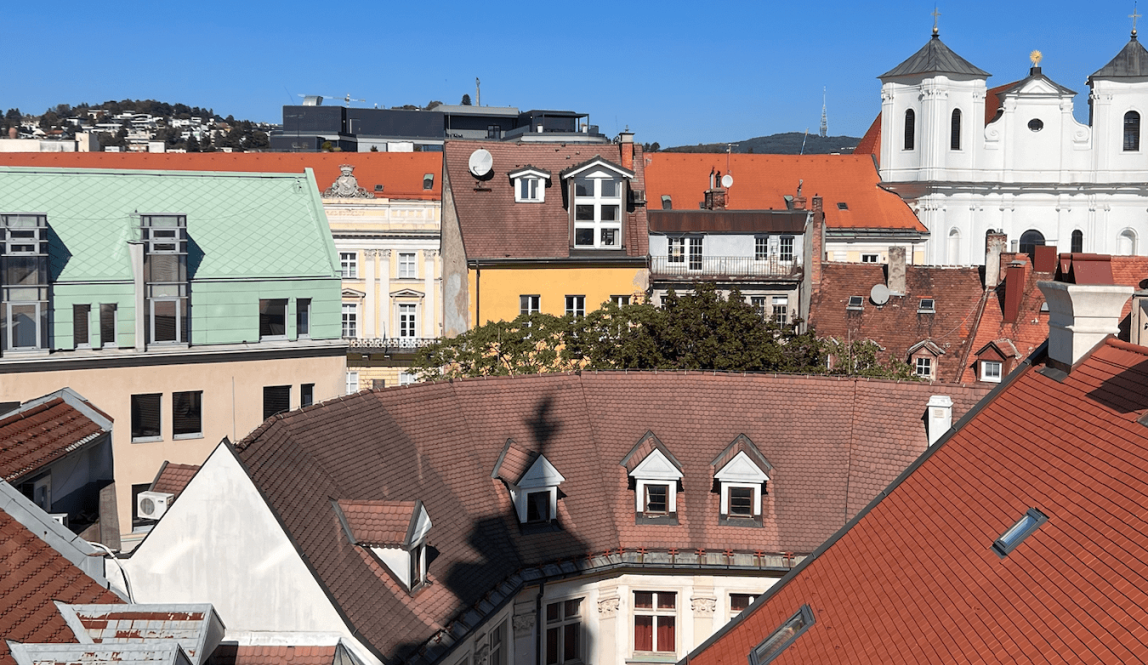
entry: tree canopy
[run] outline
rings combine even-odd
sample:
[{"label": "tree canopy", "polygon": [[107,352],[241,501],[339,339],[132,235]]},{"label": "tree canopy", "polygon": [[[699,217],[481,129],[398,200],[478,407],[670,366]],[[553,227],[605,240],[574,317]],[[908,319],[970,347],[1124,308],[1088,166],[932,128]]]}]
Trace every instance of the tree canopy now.
[{"label": "tree canopy", "polygon": [[488,322],[454,338],[441,340],[419,351],[413,365],[422,380],[588,370],[702,370],[837,374],[912,379],[908,364],[879,360],[879,348],[871,342],[842,343],[835,340],[820,340],[812,329],[799,333],[800,325],[784,325],[763,317],[734,290],[727,299],[711,284],[696,284],[691,292],[680,295],[670,291],[660,308],[644,301],[623,305],[609,302],[581,317],[540,314],[522,315],[511,321]]}]

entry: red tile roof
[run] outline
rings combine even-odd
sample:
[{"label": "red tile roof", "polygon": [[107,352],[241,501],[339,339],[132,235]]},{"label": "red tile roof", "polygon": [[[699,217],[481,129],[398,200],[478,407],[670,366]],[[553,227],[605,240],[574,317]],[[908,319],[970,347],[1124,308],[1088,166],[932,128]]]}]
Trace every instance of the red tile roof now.
[{"label": "red tile roof", "polygon": [[881,155],[881,147],[882,129],[881,125],[882,115],[879,111],[877,116],[854,150],[853,155],[870,155],[874,157],[879,167]]},{"label": "red tile roof", "polygon": [[[872,286],[886,283],[886,267],[878,264],[822,263],[822,284],[811,300],[810,322],[819,337],[831,337],[843,341],[872,340],[884,349],[880,358],[907,362],[910,349],[923,341],[929,340],[945,351],[939,360],[939,380],[958,383],[962,378],[963,360],[977,325],[985,299],[980,269],[975,267],[906,266],[906,296],[892,296],[884,306],[877,306],[869,298]],[[921,298],[934,298],[935,314],[917,313]],[[846,309],[850,296],[862,296],[864,309],[859,312]]]},{"label": "red tile roof", "polygon": [[[810,552],[925,449],[924,408],[933,393],[953,397],[955,418],[967,411],[988,389],[828,377],[661,373],[592,373],[492,378],[361,393],[272,418],[237,446],[249,474],[355,630],[387,658],[407,656],[523,568],[561,561],[586,564],[588,554],[639,548],[724,551],[773,553]],[[440,554],[429,566],[430,585],[412,597],[360,548],[351,547],[337,519],[328,519],[331,497],[342,500],[423,501],[434,524],[427,541]],[[519,529],[505,484],[491,476],[509,438],[525,453],[544,455],[564,477],[558,508],[560,530],[536,533]],[[633,495],[621,461],[651,429],[680,462],[684,475],[676,525],[635,524]],[[744,433],[773,465],[764,499],[762,528],[719,525],[719,497],[713,490],[713,460]]]},{"label": "red tile roof", "polygon": [[331,665],[334,661],[336,646],[256,646],[228,644],[222,644],[216,648],[209,661],[209,665]]},{"label": "red tile roof", "polygon": [[0,478],[12,482],[66,455],[80,445],[92,440],[105,429],[58,397],[42,404],[0,419]]},{"label": "red tile roof", "polygon": [[538,453],[523,448],[515,443],[512,439],[508,439],[505,445],[503,453],[495,465],[492,476],[511,484],[517,484],[538,458]]},{"label": "red tile roof", "polygon": [[[301,173],[306,168],[313,168],[320,192],[326,190],[340,175],[340,165],[349,164],[355,167],[354,174],[360,186],[374,193],[375,185],[382,184],[385,190],[378,197],[407,200],[441,200],[442,154],[433,152],[405,153],[280,153],[276,152],[254,153],[128,153],[76,152],[72,153],[0,153],[0,166],[59,167],[200,171],[286,173]],[[423,190],[423,180],[426,173],[434,174],[433,189]]]},{"label": "red tile roof", "polygon": [[173,500],[178,497],[200,468],[198,465],[176,464],[165,461],[153,482],[150,491],[169,493],[173,495]]},{"label": "red tile roof", "polygon": [[[599,156],[621,168],[621,146],[609,144],[530,144],[450,141],[445,146],[444,168],[449,176],[467,259],[539,258],[566,258],[570,256],[570,223],[561,171]],[[545,187],[544,203],[516,203],[510,172],[527,165],[550,171],[551,176]],[[648,251],[646,209],[644,205],[631,205],[624,214],[625,252],[618,257],[644,257]],[[469,171],[468,164],[471,153],[480,148],[489,151],[493,158],[492,176],[479,182]],[[641,147],[634,144],[634,177],[629,186],[635,190],[646,189]]]},{"label": "red tile roof", "polygon": [[121,603],[120,598],[89,577],[6,512],[0,510],[0,638],[0,665],[16,665],[10,654],[6,640],[28,643],[75,643],[77,639],[54,604],[56,600],[68,603]]},{"label": "red tile roof", "polygon": [[[803,196],[810,201],[817,193],[823,197],[827,229],[897,229],[924,233],[928,232],[900,196],[879,187],[880,177],[871,157],[867,155],[775,155],[679,153],[653,153],[646,156],[647,200],[659,207],[663,195],[671,196],[674,209],[697,210],[708,186],[711,170],[728,171],[735,179],[727,194],[727,208],[734,210],[787,210],[785,196],[795,196],[799,181],[803,181]],[[839,210],[838,203],[847,203],[848,210]]]},{"label": "red tile roof", "polygon": [[367,501],[339,500],[338,504],[355,540],[361,545],[383,547],[396,547],[406,543],[407,537],[417,505],[417,501]]},{"label": "red tile roof", "polygon": [[[812,608],[816,622],[774,661],[779,665],[795,663],[984,662],[1014,663],[1146,662],[1148,654],[1148,526],[1142,506],[1148,491],[1148,427],[1138,422],[1148,411],[1148,349],[1109,339],[1103,343],[1061,382],[1040,374],[1037,366],[1025,366],[948,439],[932,447],[911,470],[866,509],[857,521],[835,537],[706,646],[688,658],[692,665],[744,665],[748,653],[806,603]],[[1038,508],[1049,519],[1003,559],[990,546],[1030,508]]]}]

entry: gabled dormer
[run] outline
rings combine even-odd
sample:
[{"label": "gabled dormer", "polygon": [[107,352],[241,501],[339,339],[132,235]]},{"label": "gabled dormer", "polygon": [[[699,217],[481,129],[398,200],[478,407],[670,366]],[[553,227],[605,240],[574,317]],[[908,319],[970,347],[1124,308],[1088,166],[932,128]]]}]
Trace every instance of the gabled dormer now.
[{"label": "gabled dormer", "polygon": [[508,439],[490,477],[502,480],[506,484],[520,524],[542,524],[554,522],[557,518],[557,503],[559,496],[559,487],[565,479],[544,455],[520,447],[512,439]]},{"label": "gabled dormer", "polygon": [[332,502],[332,506],[349,539],[353,545],[364,547],[382,564],[397,582],[412,593],[428,584],[427,535],[433,525],[422,501],[382,501],[340,500]]},{"label": "gabled dormer", "polygon": [[515,202],[520,203],[542,203],[545,199],[545,190],[549,185],[551,177],[550,171],[529,165],[511,171],[508,175],[513,183],[515,194]]},{"label": "gabled dormer", "polygon": [[930,340],[923,340],[909,347],[907,361],[916,377],[933,381],[939,377],[939,365],[940,357],[945,354],[945,350]]},{"label": "gabled dormer", "polygon": [[772,466],[761,452],[746,435],[741,434],[712,461],[715,488],[720,494],[720,524],[735,526],[762,526],[762,497],[770,477]]},{"label": "gabled dormer", "polygon": [[635,498],[635,523],[677,524],[677,495],[681,489],[682,465],[669,450],[651,431],[647,431],[620,463],[626,469]]},{"label": "gabled dormer", "polygon": [[1000,383],[1003,377],[1011,371],[1014,362],[1019,355],[1014,344],[1009,339],[998,339],[989,343],[974,353],[975,361],[975,370],[978,381],[992,383]]},{"label": "gabled dormer", "polygon": [[626,191],[627,183],[635,177],[635,172],[602,158],[600,155],[562,171],[560,176],[568,190],[569,211],[573,236],[569,239],[572,249],[591,249],[620,250],[625,248],[624,226],[622,222],[628,199]]}]

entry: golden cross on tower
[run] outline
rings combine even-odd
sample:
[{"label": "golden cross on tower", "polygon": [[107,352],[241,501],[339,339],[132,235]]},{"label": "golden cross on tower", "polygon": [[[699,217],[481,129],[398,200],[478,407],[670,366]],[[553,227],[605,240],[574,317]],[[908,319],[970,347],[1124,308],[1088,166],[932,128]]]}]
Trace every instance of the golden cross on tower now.
[{"label": "golden cross on tower", "polygon": [[1128,17],[1133,19],[1132,35],[1135,36],[1137,35],[1137,19],[1142,16],[1138,14],[1136,2],[1134,5],[1134,13]]},{"label": "golden cross on tower", "polygon": [[935,5],[932,15],[934,19],[933,34],[936,35],[939,33],[938,24],[938,18],[941,14]]}]

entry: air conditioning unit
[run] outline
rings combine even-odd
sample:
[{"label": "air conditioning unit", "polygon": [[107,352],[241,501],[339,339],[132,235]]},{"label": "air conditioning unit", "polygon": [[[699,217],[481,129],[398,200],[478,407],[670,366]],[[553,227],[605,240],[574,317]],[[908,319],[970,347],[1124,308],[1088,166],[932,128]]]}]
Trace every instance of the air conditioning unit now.
[{"label": "air conditioning unit", "polygon": [[140,493],[137,497],[137,513],[140,518],[155,520],[160,519],[166,512],[173,501],[174,495],[170,493],[146,491]]},{"label": "air conditioning unit", "polygon": [[69,526],[68,525],[68,513],[53,513],[48,515],[59,524],[65,527]]}]

